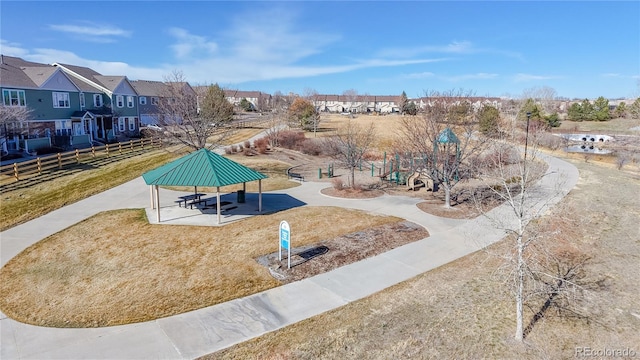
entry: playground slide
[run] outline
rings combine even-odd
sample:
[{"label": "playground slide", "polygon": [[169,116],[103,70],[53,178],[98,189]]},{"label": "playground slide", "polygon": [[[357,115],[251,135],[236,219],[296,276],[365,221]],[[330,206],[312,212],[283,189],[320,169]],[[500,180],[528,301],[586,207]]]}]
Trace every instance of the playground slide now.
[{"label": "playground slide", "polygon": [[421,174],[418,172],[416,172],[410,176],[409,177],[407,180],[407,184],[408,190],[414,190],[418,187],[420,187],[425,186],[424,182],[422,182],[416,186],[416,180],[418,180],[419,179]]}]

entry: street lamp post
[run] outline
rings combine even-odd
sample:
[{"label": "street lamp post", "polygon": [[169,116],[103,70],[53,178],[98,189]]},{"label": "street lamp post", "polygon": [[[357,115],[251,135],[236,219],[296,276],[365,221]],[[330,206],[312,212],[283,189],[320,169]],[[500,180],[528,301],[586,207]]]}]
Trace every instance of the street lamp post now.
[{"label": "street lamp post", "polygon": [[525,147],[524,160],[526,163],[527,158],[528,146],[528,138],[529,126],[531,114],[531,112],[527,112],[526,114],[527,118],[526,128],[525,143]]}]

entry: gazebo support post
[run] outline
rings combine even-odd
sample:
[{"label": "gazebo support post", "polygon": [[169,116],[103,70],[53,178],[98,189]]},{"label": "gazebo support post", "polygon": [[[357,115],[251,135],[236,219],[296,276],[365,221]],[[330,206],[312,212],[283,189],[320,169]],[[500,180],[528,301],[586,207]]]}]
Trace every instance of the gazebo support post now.
[{"label": "gazebo support post", "polygon": [[217,224],[220,224],[221,215],[220,214],[221,210],[220,201],[220,186],[216,187],[216,195],[217,219]]},{"label": "gazebo support post", "polygon": [[259,179],[259,207],[258,211],[261,212],[262,212],[262,188],[261,179]]},{"label": "gazebo support post", "polygon": [[243,192],[247,193],[246,192],[246,182],[243,182]]},{"label": "gazebo support post", "polygon": [[157,185],[155,185],[155,195],[156,201],[157,207],[156,205],[157,213],[157,222],[160,223],[160,214],[159,195],[159,186]]},{"label": "gazebo support post", "polygon": [[155,209],[154,193],[153,189],[153,185],[150,185],[149,189],[150,191],[150,197],[151,209]]}]

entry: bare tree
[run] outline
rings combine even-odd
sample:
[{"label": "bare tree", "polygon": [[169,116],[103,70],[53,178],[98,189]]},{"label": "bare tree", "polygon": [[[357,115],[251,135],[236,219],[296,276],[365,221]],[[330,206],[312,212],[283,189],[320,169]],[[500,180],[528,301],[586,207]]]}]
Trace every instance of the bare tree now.
[{"label": "bare tree", "polygon": [[[540,184],[536,182],[544,180],[546,165],[541,161],[537,146],[536,138],[544,133],[541,131],[527,131],[524,149],[520,147],[518,128],[513,127],[511,132],[503,132],[501,138],[494,138],[481,156],[476,157],[476,161],[482,163],[478,176],[486,185],[474,195],[480,212],[488,218],[496,228],[503,230],[507,233],[507,240],[511,245],[505,256],[506,264],[513,281],[516,312],[516,322],[515,339],[522,341],[525,335],[524,316],[524,308],[528,297],[540,289],[538,281],[546,280],[547,289],[553,289],[553,281],[549,282],[552,277],[556,279],[556,290],[568,284],[561,281],[572,281],[573,275],[557,267],[558,272],[554,274],[540,267],[536,268],[537,261],[531,247],[545,235],[531,226],[533,220],[539,217],[558,199],[561,192],[558,183]],[[504,204],[497,212],[489,212],[485,207],[487,198],[496,200]],[[552,259],[549,251],[546,255],[547,265],[558,262],[560,258]],[[557,277],[565,276],[564,280]]]},{"label": "bare tree", "polygon": [[353,110],[358,98],[358,94],[357,90],[353,89],[348,89],[350,90],[346,90],[343,92],[343,96],[349,105],[347,111],[352,114],[352,110]]},{"label": "bare tree", "polygon": [[158,107],[158,123],[167,129],[166,134],[176,141],[193,149],[208,148],[214,148],[221,145],[224,139],[228,138],[232,131],[231,123],[233,118],[233,105],[227,101],[223,90],[217,84],[202,88],[202,93],[198,94],[187,82],[182,72],[175,71],[165,78],[164,86],[160,96]]},{"label": "bare tree", "polygon": [[548,115],[558,111],[557,91],[553,88],[548,86],[543,86],[541,87],[535,87],[523,90],[522,98],[527,99],[533,99],[535,103],[540,105],[543,111],[543,115]]},{"label": "bare tree", "polygon": [[406,116],[401,119],[401,124],[399,128],[401,146],[408,152],[420,154],[423,161],[422,165],[434,182],[443,187],[445,192],[445,207],[451,207],[451,191],[461,181],[471,177],[471,167],[469,161],[481,150],[484,139],[474,135],[478,126],[475,113],[470,100],[472,93],[461,90],[445,92],[429,92],[426,97],[427,106],[421,116]]},{"label": "bare tree", "polygon": [[348,186],[355,187],[355,170],[360,164],[365,154],[371,147],[375,139],[375,127],[373,123],[370,123],[369,126],[363,127],[357,124],[350,118],[347,123],[342,128],[338,129],[335,135],[330,137],[326,138],[326,146],[332,157],[333,157],[349,169],[349,173]]},{"label": "bare tree", "polygon": [[0,108],[0,149],[3,149],[6,142],[11,134],[15,134],[19,135],[24,133],[26,129],[24,125],[31,115],[32,111],[31,109],[25,106],[7,106],[1,103]]}]

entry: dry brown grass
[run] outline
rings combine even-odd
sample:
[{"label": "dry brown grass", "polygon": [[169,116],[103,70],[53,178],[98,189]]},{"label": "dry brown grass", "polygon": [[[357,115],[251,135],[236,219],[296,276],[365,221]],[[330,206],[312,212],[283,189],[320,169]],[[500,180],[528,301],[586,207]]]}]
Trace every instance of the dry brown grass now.
[{"label": "dry brown grass", "polygon": [[312,244],[325,239],[383,224],[402,221],[398,218],[371,215],[358,211],[327,207],[304,207],[270,215],[258,216],[219,228],[151,225],[146,220],[144,210],[122,210],[99,214],[33,245],[11,260],[0,271],[0,308],[8,316],[22,322],[50,327],[87,327],[106,326],[151,320],[208,306],[276,287],[280,284],[253,258],[277,251],[277,229],[281,220],[286,217],[295,234],[292,240],[296,246]]},{"label": "dry brown grass", "polygon": [[[396,142],[397,134],[396,130],[400,124],[401,116],[397,115],[357,115],[350,120],[365,128],[373,123],[376,131],[376,140],[372,147],[381,151],[392,151],[394,143]],[[349,120],[348,116],[336,114],[323,114],[318,136],[327,136],[332,134],[338,129],[346,125]],[[309,137],[313,137],[313,132],[305,134]]]},{"label": "dry brown grass", "polygon": [[[590,347],[594,349],[631,349],[639,353],[637,335],[640,328],[640,295],[638,266],[640,230],[640,199],[637,195],[640,188],[638,180],[629,174],[578,161],[581,178],[577,187],[564,199],[568,206],[585,211],[548,215],[572,217],[586,223],[573,243],[580,249],[588,248],[593,257],[584,270],[593,277],[608,279],[601,289],[588,292],[584,311],[591,315],[588,319],[560,317],[551,312],[536,324],[524,343],[520,344],[512,340],[515,329],[514,303],[501,277],[495,275],[501,261],[493,255],[507,250],[505,242],[498,243],[488,251],[476,253],[431,271],[365,299],[205,357],[209,359],[230,359],[241,358],[264,359],[339,359],[443,358],[550,359],[575,358],[575,347]],[[525,326],[541,305],[534,302],[532,309],[525,313]]]}]

